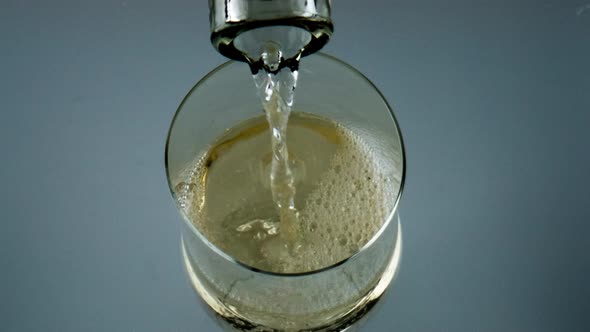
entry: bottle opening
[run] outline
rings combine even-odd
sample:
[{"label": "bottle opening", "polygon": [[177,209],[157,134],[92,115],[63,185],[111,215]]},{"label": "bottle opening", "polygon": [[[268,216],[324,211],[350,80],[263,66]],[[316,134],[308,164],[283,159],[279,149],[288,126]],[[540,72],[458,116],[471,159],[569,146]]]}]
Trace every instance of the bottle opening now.
[{"label": "bottle opening", "polygon": [[242,53],[254,73],[263,68],[270,73],[276,73],[283,68],[293,66],[292,70],[297,70],[297,66],[298,60],[305,49],[312,39],[311,33],[301,28],[293,26],[267,26],[245,31],[238,35],[234,40],[234,45],[237,50]]}]

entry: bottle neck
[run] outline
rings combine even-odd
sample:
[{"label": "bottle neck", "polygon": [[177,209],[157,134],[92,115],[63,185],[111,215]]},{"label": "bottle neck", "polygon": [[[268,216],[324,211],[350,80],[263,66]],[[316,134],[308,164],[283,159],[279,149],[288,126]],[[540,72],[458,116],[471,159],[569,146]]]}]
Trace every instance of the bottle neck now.
[{"label": "bottle neck", "polygon": [[[250,62],[254,59],[249,58],[249,54],[255,54],[257,49],[269,42],[287,42],[291,44],[281,46],[291,49],[298,49],[300,56],[311,54],[321,49],[329,40],[333,32],[333,25],[330,14],[331,6],[331,0],[231,0],[209,0],[211,31],[211,41],[214,47],[223,55],[234,60]],[[285,35],[286,29],[282,27],[294,27]],[[276,29],[271,27],[281,27]]]}]

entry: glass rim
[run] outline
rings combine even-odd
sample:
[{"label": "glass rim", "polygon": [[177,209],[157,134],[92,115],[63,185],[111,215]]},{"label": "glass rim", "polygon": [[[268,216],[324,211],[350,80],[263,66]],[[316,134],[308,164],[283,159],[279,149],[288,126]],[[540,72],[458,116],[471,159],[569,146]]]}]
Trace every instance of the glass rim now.
[{"label": "glass rim", "polygon": [[[318,274],[339,267],[365,251],[376,242],[395,217],[400,199],[404,189],[406,174],[406,161],[404,141],[397,119],[391,107],[379,89],[365,75],[349,64],[333,56],[322,52],[314,53],[314,56],[318,56],[337,63],[343,66],[357,76],[374,89],[384,104],[395,126],[400,145],[402,171],[401,172],[400,186],[395,199],[394,205],[383,223],[380,227],[365,244],[352,254],[341,260],[335,263],[319,269],[309,271],[289,273],[268,271],[257,268],[242,262],[233,257],[222,250],[214,244],[202,233],[197,228],[185,215],[182,211],[179,211],[182,217],[183,221],[195,235],[209,247],[213,252],[229,262],[235,264],[253,272],[272,276],[283,277],[298,277]],[[168,159],[171,135],[178,116],[182,110],[184,105],[192,94],[195,91],[211,77],[228,66],[237,62],[234,60],[229,60],[213,69],[197,82],[187,93],[177,108],[170,124],[166,140],[164,162],[168,187],[173,198],[175,197],[174,186],[171,179]],[[178,210],[180,208],[175,199],[175,203]]]}]

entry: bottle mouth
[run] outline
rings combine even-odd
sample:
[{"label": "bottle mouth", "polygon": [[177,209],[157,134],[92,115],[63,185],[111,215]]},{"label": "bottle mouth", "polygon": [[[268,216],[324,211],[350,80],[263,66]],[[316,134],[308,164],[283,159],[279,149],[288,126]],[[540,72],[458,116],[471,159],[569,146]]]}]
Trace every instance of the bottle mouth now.
[{"label": "bottle mouth", "polygon": [[306,18],[290,18],[266,20],[240,21],[227,24],[220,29],[212,32],[211,41],[214,47],[223,55],[233,60],[245,62],[250,62],[259,60],[264,43],[270,41],[280,44],[284,59],[292,58],[297,55],[304,56],[318,52],[329,40],[333,32],[333,26],[330,20],[319,18]]},{"label": "bottle mouth", "polygon": [[310,43],[312,38],[310,32],[301,28],[293,26],[267,26],[245,31],[238,35],[234,40],[234,47],[248,58],[255,61],[260,59],[266,55],[268,56],[268,49],[274,49],[281,54],[274,55],[287,59],[298,56],[306,46]]},{"label": "bottle mouth", "polygon": [[250,66],[252,73],[256,74],[261,68],[270,73],[277,73],[283,68],[288,67],[293,71],[297,70],[299,60],[303,51],[312,40],[312,36],[310,32],[304,29],[293,26],[268,26],[245,31],[239,35],[234,40],[234,47],[243,54]]}]

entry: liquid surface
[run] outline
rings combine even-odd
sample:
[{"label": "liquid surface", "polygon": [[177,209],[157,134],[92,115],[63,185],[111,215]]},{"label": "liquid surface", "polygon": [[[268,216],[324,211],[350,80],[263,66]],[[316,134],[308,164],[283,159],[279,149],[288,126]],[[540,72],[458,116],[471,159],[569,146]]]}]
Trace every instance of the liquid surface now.
[{"label": "liquid surface", "polygon": [[284,225],[273,201],[271,178],[273,151],[269,138],[269,125],[263,116],[251,119],[230,129],[203,154],[188,173],[185,180],[176,186],[176,194],[184,213],[208,239],[226,253],[241,262],[265,271],[288,273],[305,272],[320,269],[336,263],[356,252],[377,232],[393,207],[397,184],[380,173],[380,159],[366,143],[350,129],[326,119],[305,113],[293,112],[288,126],[289,165],[297,191],[293,200],[299,211],[298,222],[294,225],[299,245],[296,251],[291,250],[280,234]]}]

